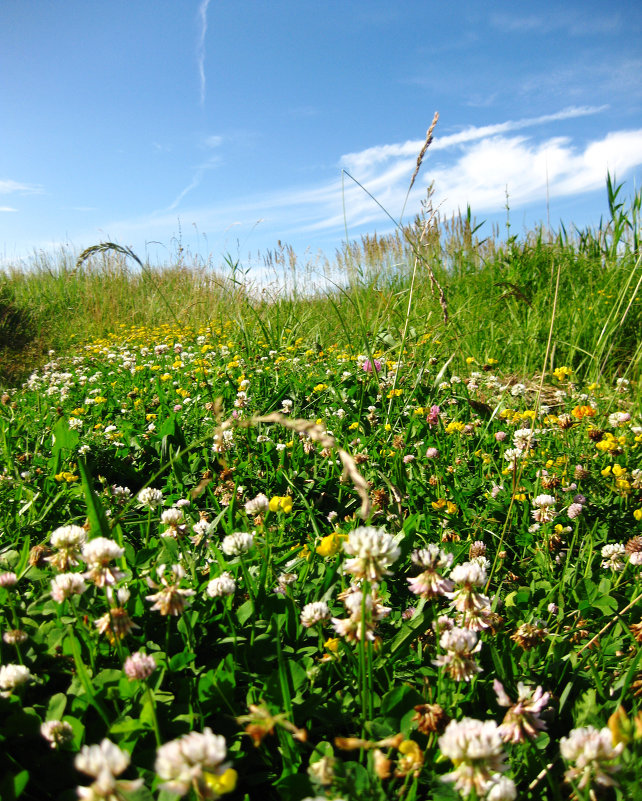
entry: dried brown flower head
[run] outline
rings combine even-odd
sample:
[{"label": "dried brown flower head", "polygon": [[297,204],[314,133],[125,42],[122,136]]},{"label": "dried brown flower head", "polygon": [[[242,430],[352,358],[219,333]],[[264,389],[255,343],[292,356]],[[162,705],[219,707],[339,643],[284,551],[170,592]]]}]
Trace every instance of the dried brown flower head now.
[{"label": "dried brown flower head", "polygon": [[487,549],[485,543],[481,541],[474,541],[469,548],[469,559],[472,560],[480,556],[485,556]]},{"label": "dried brown flower head", "polygon": [[603,439],[604,435],[604,431],[600,429],[596,428],[588,428],[587,434],[590,440],[594,442],[599,442]]},{"label": "dried brown flower head", "polygon": [[439,704],[421,704],[414,707],[415,714],[411,720],[417,723],[417,727],[420,732],[427,735],[433,732],[441,733],[450,721],[450,717]]},{"label": "dried brown flower head", "polygon": [[543,642],[548,632],[546,629],[530,623],[524,623],[511,635],[511,639],[519,645],[523,650],[530,650]]}]

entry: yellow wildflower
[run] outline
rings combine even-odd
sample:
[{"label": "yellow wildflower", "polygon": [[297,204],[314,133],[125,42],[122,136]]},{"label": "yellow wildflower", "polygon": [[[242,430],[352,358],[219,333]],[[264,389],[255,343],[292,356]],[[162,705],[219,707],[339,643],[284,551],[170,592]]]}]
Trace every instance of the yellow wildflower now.
[{"label": "yellow wildflower", "polygon": [[212,791],[215,797],[235,791],[238,777],[237,771],[229,767],[224,773],[218,775],[204,771],[203,776],[207,785]]},{"label": "yellow wildflower", "polygon": [[343,541],[347,540],[347,536],[338,532],[334,532],[322,538],[316,549],[316,553],[325,558],[333,556],[341,549],[341,545]]},{"label": "yellow wildflower", "polygon": [[273,512],[282,511],[285,513],[291,512],[293,507],[291,496],[274,496],[269,502],[269,510]]}]

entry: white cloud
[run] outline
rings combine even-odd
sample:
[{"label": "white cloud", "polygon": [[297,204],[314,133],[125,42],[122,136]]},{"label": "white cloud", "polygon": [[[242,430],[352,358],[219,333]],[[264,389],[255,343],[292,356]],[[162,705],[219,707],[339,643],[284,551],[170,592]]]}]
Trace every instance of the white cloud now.
[{"label": "white cloud", "polygon": [[9,213],[11,212],[15,212],[19,211],[15,208],[6,206],[0,206],[0,212],[5,212]]},{"label": "white cloud", "polygon": [[204,138],[202,142],[202,145],[207,148],[216,148],[220,146],[223,142],[223,137],[219,135],[211,135]]},{"label": "white cloud", "polygon": [[197,171],[191,181],[179,194],[171,204],[167,207],[167,211],[175,210],[186,195],[200,184],[203,177],[204,172],[202,169]]},{"label": "white cloud", "polygon": [[22,183],[9,179],[0,180],[0,194],[10,194],[14,193],[23,194],[41,194],[43,190],[42,186]]},{"label": "white cloud", "polygon": [[576,37],[602,35],[616,32],[622,28],[622,20],[619,14],[613,12],[606,15],[593,14],[589,15],[579,15],[574,11],[568,11],[561,9],[554,11],[547,9],[545,13],[524,15],[495,13],[490,16],[490,25],[506,33],[545,34],[561,30],[565,31],[570,35]]},{"label": "white cloud", "polygon": [[[435,187],[435,202],[446,217],[470,206],[475,215],[499,213],[505,207],[507,191],[512,209],[538,202],[544,207],[547,198],[565,197],[603,189],[608,170],[620,181],[634,169],[642,168],[642,130],[615,131],[580,146],[569,137],[538,138],[523,134],[511,135],[516,129],[596,112],[595,108],[571,109],[529,120],[508,121],[494,125],[468,129],[433,141],[409,200],[405,220],[410,219],[419,209],[431,181]],[[221,205],[186,208],[180,212],[183,223],[215,235],[227,230],[232,222],[249,230],[262,217],[261,231],[280,239],[301,235],[310,239],[310,246],[315,247],[313,234],[343,238],[346,223],[349,236],[357,235],[363,228],[389,230],[393,224],[376,202],[347,176],[339,176],[328,182],[228,201]],[[339,161],[394,218],[403,207],[408,185],[422,141],[410,141],[375,147],[344,155]],[[148,238],[168,239],[167,229],[174,230],[177,216],[171,213],[185,196],[203,177],[202,169],[168,209],[141,219],[109,224],[108,229],[126,235],[144,231]]]},{"label": "white cloud", "polygon": [[205,40],[207,29],[207,9],[211,0],[201,0],[198,9],[197,16],[198,14],[199,32],[197,46],[197,60],[199,76],[200,94],[200,106],[204,104],[206,92],[205,59]]}]

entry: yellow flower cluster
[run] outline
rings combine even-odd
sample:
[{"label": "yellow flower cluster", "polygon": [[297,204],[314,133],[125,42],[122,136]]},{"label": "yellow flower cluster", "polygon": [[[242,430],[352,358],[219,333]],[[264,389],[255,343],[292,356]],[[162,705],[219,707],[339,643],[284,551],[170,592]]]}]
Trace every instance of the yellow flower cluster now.
[{"label": "yellow flower cluster", "polygon": [[322,538],[316,549],[316,553],[325,558],[333,556],[341,549],[342,542],[348,539],[347,535],[338,532],[334,532]]},{"label": "yellow flower cluster", "polygon": [[273,496],[269,502],[269,510],[272,512],[276,512],[281,511],[287,514],[291,512],[293,507],[292,498],[289,496]]},{"label": "yellow flower cluster", "polygon": [[76,475],[68,471],[64,471],[53,476],[57,482],[61,482],[72,483],[79,480],[79,476]]}]

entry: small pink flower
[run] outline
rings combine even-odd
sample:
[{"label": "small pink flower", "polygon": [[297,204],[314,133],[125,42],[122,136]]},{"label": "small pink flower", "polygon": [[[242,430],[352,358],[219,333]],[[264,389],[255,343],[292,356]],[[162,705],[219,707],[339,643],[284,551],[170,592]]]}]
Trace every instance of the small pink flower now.
[{"label": "small pink flower", "polygon": [[500,431],[495,433],[495,440],[498,442],[502,442],[506,439],[507,435],[505,431]]},{"label": "small pink flower", "polygon": [[156,667],[156,663],[154,657],[139,651],[134,653],[126,659],[124,666],[124,671],[127,677],[131,680],[143,680],[147,678],[152,674]]},{"label": "small pink flower", "polygon": [[426,457],[430,459],[433,459],[438,457],[439,453],[438,449],[434,447],[429,447],[426,452]]},{"label": "small pink flower", "polygon": [[177,404],[173,407],[173,411],[176,413],[181,411],[182,410],[182,406],[181,404]]},{"label": "small pink flower", "polygon": [[433,405],[430,409],[429,413],[426,419],[428,423],[431,427],[439,422],[440,407],[437,405]]},{"label": "small pink flower", "polygon": [[378,359],[374,359],[372,362],[370,359],[366,359],[363,363],[362,368],[365,372],[369,373],[373,373],[373,366],[377,373],[381,371],[382,367],[382,362]]}]

